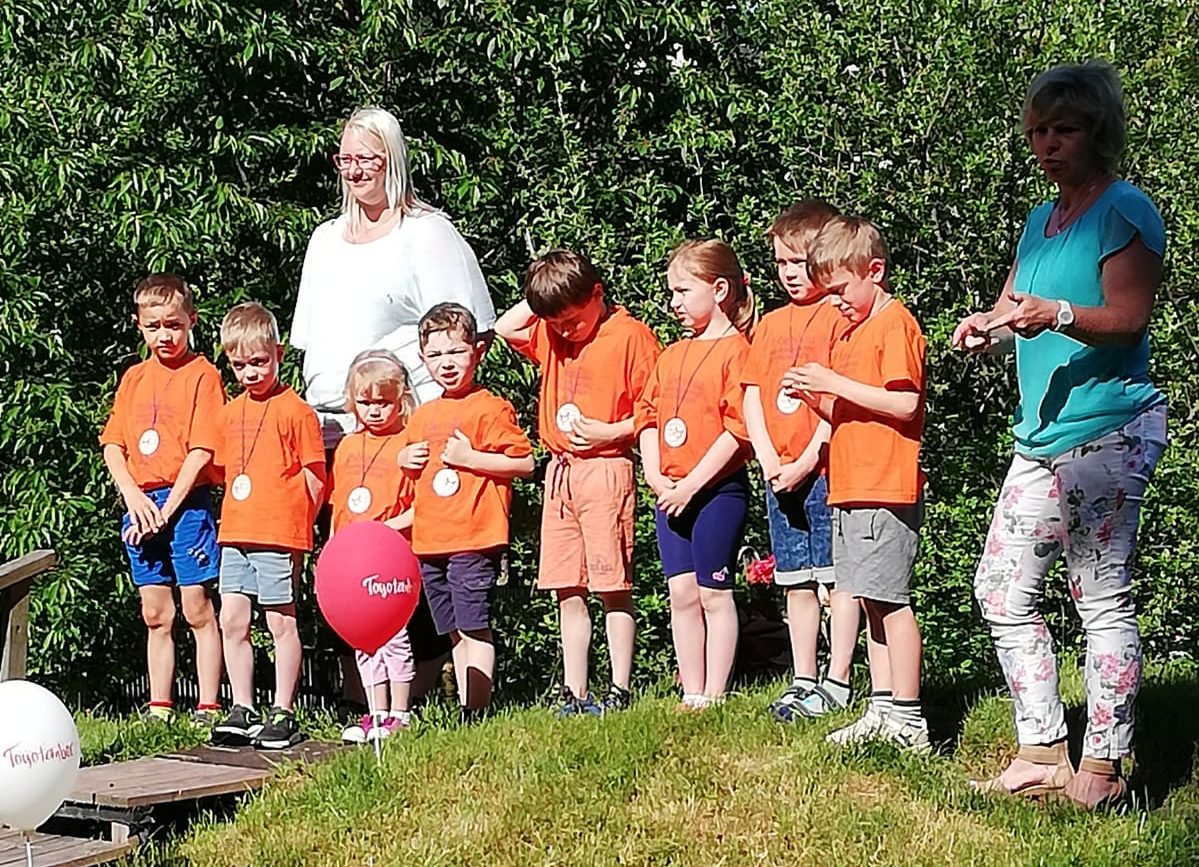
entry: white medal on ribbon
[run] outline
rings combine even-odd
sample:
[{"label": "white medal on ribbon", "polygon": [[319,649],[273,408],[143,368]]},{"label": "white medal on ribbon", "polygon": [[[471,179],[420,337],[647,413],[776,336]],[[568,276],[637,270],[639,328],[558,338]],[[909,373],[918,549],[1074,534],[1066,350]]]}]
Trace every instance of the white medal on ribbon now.
[{"label": "white medal on ribbon", "polygon": [[358,486],[353,489],[348,496],[347,505],[349,511],[355,514],[361,514],[367,511],[370,507],[372,498],[370,490],[365,486]]},{"label": "white medal on ribbon", "polygon": [[568,402],[560,406],[557,411],[555,418],[556,425],[559,430],[564,433],[569,433],[573,430],[573,426],[575,422],[582,418],[582,414],[577,405],[572,402]]},{"label": "white medal on ribbon", "polygon": [[676,448],[682,445],[686,442],[688,432],[686,422],[681,418],[676,416],[668,420],[663,429],[663,439],[668,446]]},{"label": "white medal on ribbon", "polygon": [[252,488],[251,478],[244,472],[235,477],[230,487],[230,494],[235,500],[242,501],[246,500],[250,495]]},{"label": "white medal on ribbon", "polygon": [[144,456],[152,455],[158,449],[160,442],[160,434],[152,427],[144,431],[141,435],[138,442],[138,450]]},{"label": "white medal on ribbon", "polygon": [[434,475],[432,486],[435,494],[442,497],[448,497],[453,495],[459,490],[460,484],[460,479],[458,473],[454,470],[450,468],[443,468]]},{"label": "white medal on ribbon", "polygon": [[794,397],[788,393],[785,387],[780,387],[776,397],[776,407],[780,413],[788,415],[795,413],[799,408],[802,402],[800,398]]}]

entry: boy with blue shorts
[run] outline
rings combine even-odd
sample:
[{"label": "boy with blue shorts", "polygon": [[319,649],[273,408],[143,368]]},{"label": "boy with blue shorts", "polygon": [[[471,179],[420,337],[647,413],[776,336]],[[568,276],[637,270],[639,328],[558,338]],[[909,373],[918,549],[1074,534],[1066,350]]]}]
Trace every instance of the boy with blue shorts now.
[{"label": "boy with blue shorts", "polygon": [[[848,705],[851,695],[849,678],[859,621],[859,605],[852,597],[833,588],[831,513],[827,500],[827,446],[831,428],[810,406],[783,390],[782,378],[790,368],[810,362],[828,365],[833,344],[846,329],[846,320],[828,300],[826,291],[812,283],[807,270],[808,249],[821,228],[839,212],[822,201],[808,200],[794,204],[776,218],[770,228],[778,275],[791,303],[762,317],[742,375],[746,425],[765,478],[768,519],[775,570],[775,583],[784,588],[794,670],[794,680],[770,707],[772,717],[787,722],[819,716]],[[832,611],[831,652],[827,674],[819,681],[817,654],[821,617],[820,586],[829,590]]]},{"label": "boy with blue shorts", "polygon": [[[279,383],[279,367],[283,354],[275,317],[258,303],[244,303],[227,312],[221,327],[221,343],[243,392],[223,409],[217,462],[224,468],[225,494],[221,507],[220,548],[221,628],[234,705],[225,720],[213,728],[213,742],[229,745],[251,744],[260,749],[284,749],[302,740],[292,707],[301,670],[301,646],[296,623],[295,591],[305,554],[313,548],[313,521],[321,502],[326,469],[321,431],[315,412],[293,390]],[[264,718],[254,707],[254,649],[249,638],[253,599],[262,607],[274,647],[275,691],[273,706]]]},{"label": "boy with blue shorts", "polygon": [[219,708],[217,698],[221,673],[221,641],[210,593],[217,574],[219,554],[209,488],[219,479],[211,464],[219,433],[215,421],[226,399],[219,373],[206,358],[190,350],[188,337],[197,320],[191,290],[180,276],[165,273],[148,276],[135,288],[135,320],[149,351],[149,357],[128,370],[121,378],[112,411],[100,437],[104,461],[121,494],[127,510],[121,529],[147,630],[147,658],[150,688],[148,716],[165,719],[173,714],[175,590],[195,639],[199,701],[193,719],[211,724]]}]

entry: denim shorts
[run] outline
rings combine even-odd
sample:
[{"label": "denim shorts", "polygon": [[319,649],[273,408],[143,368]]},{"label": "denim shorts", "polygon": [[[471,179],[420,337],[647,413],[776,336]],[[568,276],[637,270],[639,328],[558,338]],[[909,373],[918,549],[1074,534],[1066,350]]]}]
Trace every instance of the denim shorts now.
[{"label": "denim shorts", "polygon": [[261,606],[282,606],[292,604],[295,600],[294,577],[297,573],[296,562],[298,552],[274,550],[256,550],[227,545],[221,547],[219,593],[238,593],[257,597]]},{"label": "denim shorts", "polygon": [[[136,587],[160,585],[193,586],[217,579],[220,555],[209,487],[197,487],[187,496],[166,527],[148,537],[139,545],[125,544],[130,563],[133,582]],[[171,488],[167,486],[144,492],[160,509],[168,498]],[[122,521],[122,533],[131,525],[130,515],[126,514]]]},{"label": "denim shorts", "polygon": [[456,631],[478,631],[490,629],[491,593],[499,570],[502,550],[492,550],[481,552],[466,552],[443,556],[420,558],[423,587],[437,632],[443,635]]},{"label": "denim shorts", "polygon": [[767,510],[772,551],[776,561],[775,583],[784,587],[815,583],[832,584],[834,580],[832,550],[832,512],[827,503],[827,478],[822,474],[813,474],[795,489],[775,494],[767,484],[766,491]]},{"label": "denim shorts", "polygon": [[657,539],[664,572],[668,579],[693,572],[700,587],[712,589],[733,590],[737,570],[737,559],[748,509],[748,477],[746,471],[742,469],[698,493],[681,515],[671,518],[659,509],[655,509]]}]

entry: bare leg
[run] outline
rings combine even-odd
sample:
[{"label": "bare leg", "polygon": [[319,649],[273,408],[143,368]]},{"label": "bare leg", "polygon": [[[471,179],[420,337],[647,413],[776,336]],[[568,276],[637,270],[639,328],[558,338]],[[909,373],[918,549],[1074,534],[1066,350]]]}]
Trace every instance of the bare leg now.
[{"label": "bare leg", "polygon": [[294,604],[282,606],[264,606],[267,625],[274,641],[275,649],[275,690],[274,705],[290,711],[293,707],[302,664],[302,649],[297,627]]},{"label": "bare leg", "polygon": [[461,706],[471,710],[476,710],[486,707],[490,701],[494,672],[495,652],[491,629],[466,631],[456,631],[451,634],[454,645],[453,653]]},{"label": "bare leg", "polygon": [[182,606],[185,618],[193,633],[196,644],[196,663],[199,692],[199,706],[213,706],[217,705],[222,668],[222,648],[220,630],[208,588],[203,586],[187,586],[180,589]]},{"label": "bare leg", "polygon": [[173,628],[176,612],[172,587],[167,585],[150,585],[139,588],[143,620],[147,627],[147,662],[150,685],[150,701],[155,704],[169,704],[172,700],[175,665],[175,644],[173,638]]},{"label": "bare leg", "polygon": [[626,690],[630,689],[631,675],[635,645],[635,616],[631,590],[601,594],[605,610],[605,621],[611,666],[611,684]]},{"label": "bare leg", "polygon": [[587,592],[584,588],[557,590],[560,614],[560,628],[563,652],[565,686],[577,697],[587,696],[589,656],[591,637],[591,622],[587,604]]},{"label": "bare leg", "polygon": [[739,627],[736,609],[731,591],[700,587],[699,592],[707,629],[705,652],[705,683],[703,693],[710,699],[720,698],[727,692],[736,655]]},{"label": "bare leg", "polygon": [[891,687],[893,699],[898,701],[918,699],[920,695],[920,684],[922,653],[921,635],[912,608],[908,605],[898,605],[867,601],[867,610],[874,609],[874,615],[882,624],[885,637]]},{"label": "bare leg", "polygon": [[694,573],[685,573],[669,579],[668,583],[671,609],[671,630],[683,690],[686,695],[704,694],[706,675],[705,649],[707,644],[707,632],[699,590]]},{"label": "bare leg", "polygon": [[785,593],[787,609],[788,625],[795,677],[813,680],[818,679],[817,650],[821,613],[821,606],[815,590],[815,584],[787,588]]},{"label": "bare leg", "polygon": [[233,694],[234,703],[251,709],[254,705],[253,673],[254,669],[254,653],[250,640],[250,628],[252,605],[250,597],[240,593],[224,593],[222,597],[220,620],[225,664]]},{"label": "bare leg", "polygon": [[828,675],[832,679],[842,683],[849,683],[854,652],[857,644],[862,606],[859,601],[850,594],[844,591],[833,590],[830,594],[831,622],[831,652]]}]

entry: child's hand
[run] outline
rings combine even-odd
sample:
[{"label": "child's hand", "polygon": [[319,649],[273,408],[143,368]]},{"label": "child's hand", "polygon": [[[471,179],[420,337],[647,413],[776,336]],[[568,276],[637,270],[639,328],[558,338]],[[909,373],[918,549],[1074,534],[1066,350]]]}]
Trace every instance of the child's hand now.
[{"label": "child's hand", "polygon": [[782,465],[777,455],[771,457],[759,458],[759,463],[762,470],[764,480],[773,487],[773,482],[779,475]]},{"label": "child's hand", "polygon": [[685,478],[673,483],[659,494],[657,501],[658,507],[670,517],[676,517],[684,511],[696,493],[695,489]]},{"label": "child's hand", "polygon": [[476,452],[466,435],[456,428],[453,434],[448,438],[440,459],[448,466],[469,469],[473,467]]},{"label": "child's hand", "polygon": [[586,417],[582,417],[574,421],[571,432],[568,436],[571,445],[580,452],[587,451],[613,444],[619,440],[618,428],[616,424],[608,423]]},{"label": "child's hand", "polygon": [[421,441],[407,445],[397,453],[397,462],[400,468],[408,470],[422,470],[429,460],[429,441]]},{"label": "child's hand", "polygon": [[167,523],[157,505],[138,488],[123,495],[130,519],[130,526],[122,535],[123,539],[132,545],[140,545],[142,540],[161,529]]},{"label": "child's hand", "polygon": [[771,483],[771,488],[776,494],[791,491],[800,485],[811,473],[814,467],[802,459],[790,463],[782,464],[776,476],[767,480]]},{"label": "child's hand", "polygon": [[835,372],[826,367],[815,362],[810,362],[798,367],[793,367],[784,374],[782,381],[784,386],[797,397],[803,397],[802,392],[835,394],[839,377]]}]

